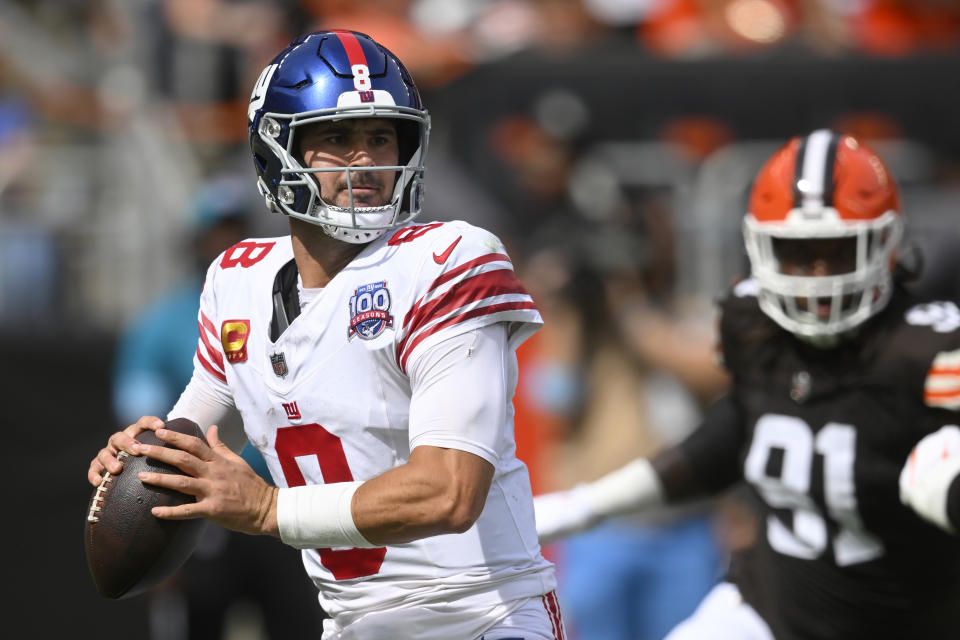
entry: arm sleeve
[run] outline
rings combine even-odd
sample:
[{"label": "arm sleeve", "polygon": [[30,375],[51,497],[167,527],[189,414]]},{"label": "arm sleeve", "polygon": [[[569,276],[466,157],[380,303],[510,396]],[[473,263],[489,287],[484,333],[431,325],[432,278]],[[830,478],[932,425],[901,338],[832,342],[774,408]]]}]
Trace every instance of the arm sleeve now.
[{"label": "arm sleeve", "polygon": [[[468,331],[439,341],[421,350],[408,363],[412,392],[409,423],[410,449],[423,445],[468,451],[496,466],[508,419],[507,409],[516,381],[516,359],[508,344],[507,330],[503,322]],[[280,489],[278,496],[278,525],[282,541],[297,548],[340,546],[374,547],[358,530],[352,516],[351,498],[362,482],[348,482]]]},{"label": "arm sleeve", "polygon": [[736,483],[742,476],[740,461],[741,452],[744,442],[744,431],[741,411],[732,396],[727,395],[717,401],[709,408],[701,425],[681,443],[658,454],[651,462],[661,482],[665,497],[670,502],[719,493]]},{"label": "arm sleeve", "polygon": [[239,452],[247,442],[240,413],[235,407],[231,396],[218,387],[210,383],[207,377],[195,370],[193,376],[176,403],[167,416],[167,420],[178,418],[186,418],[196,422],[205,433],[210,425],[215,424],[220,427],[220,437],[233,451]]},{"label": "arm sleeve", "polygon": [[215,280],[220,260],[219,256],[209,267],[200,298],[200,306],[197,318],[199,335],[197,348],[194,355],[194,376],[200,376],[206,379],[209,386],[217,388],[222,395],[230,395],[227,383],[224,352],[217,324],[219,315],[217,311],[216,286]]},{"label": "arm sleeve", "polygon": [[463,450],[474,454],[495,465],[506,438],[505,430],[509,420],[508,409],[517,377],[516,359],[513,350],[508,347],[507,329],[502,322],[471,330],[438,342],[421,351],[408,364],[412,390],[409,431],[410,449],[423,445]]}]

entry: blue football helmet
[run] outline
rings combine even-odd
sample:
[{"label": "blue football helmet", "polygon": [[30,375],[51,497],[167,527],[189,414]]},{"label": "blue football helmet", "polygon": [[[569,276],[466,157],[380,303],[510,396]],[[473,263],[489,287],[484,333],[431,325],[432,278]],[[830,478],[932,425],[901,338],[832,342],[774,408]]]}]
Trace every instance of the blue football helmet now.
[{"label": "blue football helmet", "polygon": [[[248,130],[260,190],[269,209],[321,226],[329,236],[351,243],[366,243],[415,218],[422,210],[424,165],[428,144],[430,121],[411,76],[396,56],[365,34],[348,31],[321,31],[297,38],[263,70],[253,90],[248,111]],[[396,122],[400,159],[398,166],[304,168],[296,144],[299,127],[325,121],[357,118],[389,118]],[[390,203],[383,206],[354,206],[353,181],[358,171],[396,171],[397,178]],[[349,206],[342,207],[323,201],[318,183],[309,174],[318,172],[346,173]]]}]

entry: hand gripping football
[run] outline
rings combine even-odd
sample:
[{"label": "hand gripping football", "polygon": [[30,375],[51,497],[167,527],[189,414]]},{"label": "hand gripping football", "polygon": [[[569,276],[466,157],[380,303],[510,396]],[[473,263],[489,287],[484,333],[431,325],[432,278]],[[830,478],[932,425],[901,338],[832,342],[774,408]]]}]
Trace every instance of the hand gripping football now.
[{"label": "hand gripping football", "polygon": [[[95,490],[88,506],[85,524],[85,544],[88,566],[97,589],[102,596],[117,599],[137,595],[156,585],[180,567],[193,551],[206,523],[205,519],[165,520],[156,517],[150,512],[153,506],[173,506],[195,501],[194,497],[172,490],[143,483],[137,476],[140,471],[181,474],[179,469],[143,456],[132,456],[121,451],[120,458],[125,466],[121,474],[115,475],[106,472],[102,483]],[[197,423],[181,418],[166,423],[164,428],[205,439]],[[167,446],[151,431],[145,431],[136,438],[144,444]]]}]

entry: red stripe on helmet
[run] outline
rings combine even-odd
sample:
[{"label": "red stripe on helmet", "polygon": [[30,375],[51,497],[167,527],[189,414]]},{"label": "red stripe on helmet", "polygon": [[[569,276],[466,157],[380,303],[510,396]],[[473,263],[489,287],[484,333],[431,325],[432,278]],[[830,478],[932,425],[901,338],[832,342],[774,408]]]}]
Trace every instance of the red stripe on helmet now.
[{"label": "red stripe on helmet", "polygon": [[359,64],[364,65],[368,64],[362,48],[355,34],[348,31],[334,31],[336,35],[345,49],[351,69],[355,65]]}]

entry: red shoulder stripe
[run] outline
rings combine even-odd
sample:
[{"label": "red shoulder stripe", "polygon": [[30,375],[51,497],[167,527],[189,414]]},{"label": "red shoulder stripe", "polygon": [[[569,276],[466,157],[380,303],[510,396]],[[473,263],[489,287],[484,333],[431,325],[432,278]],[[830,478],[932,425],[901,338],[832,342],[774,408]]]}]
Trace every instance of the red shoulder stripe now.
[{"label": "red shoulder stripe", "polygon": [[223,358],[219,351],[214,348],[210,342],[203,325],[200,323],[200,338],[206,349],[212,361],[218,366],[221,371],[224,367]]},{"label": "red shoulder stripe", "polygon": [[402,370],[405,370],[407,358],[416,346],[426,338],[448,327],[473,318],[505,311],[526,310],[537,310],[533,300],[529,299],[525,301],[509,302],[489,305],[471,310],[451,317],[432,326],[428,329],[420,332],[409,343],[405,341],[398,346],[398,363]]},{"label": "red shoulder stripe", "polygon": [[498,254],[488,254],[462,264],[438,276],[429,287],[428,292],[436,289],[449,281],[474,268],[491,262],[500,261],[510,262],[508,255],[496,253]]},{"label": "red shoulder stripe", "polygon": [[[496,261],[505,261],[509,262],[509,258],[504,254],[488,254],[458,266],[440,275],[432,282],[427,291],[427,295],[447,282],[476,267]],[[416,301],[405,315],[401,326],[406,327],[417,312],[426,294]]]},{"label": "red shoulder stripe", "polygon": [[414,332],[429,319],[449,312],[472,301],[478,301],[491,296],[510,294],[529,295],[511,269],[497,269],[472,276],[457,283],[437,298],[421,305],[422,298],[408,311],[404,318],[402,329]]},{"label": "red shoulder stripe", "polygon": [[196,355],[201,364],[209,373],[222,382],[226,383],[226,378],[225,374],[215,369],[204,357],[198,344]]},{"label": "red shoulder stripe", "polygon": [[202,327],[207,329],[213,337],[219,340],[220,336],[215,326],[209,318],[200,310],[200,323]]}]

